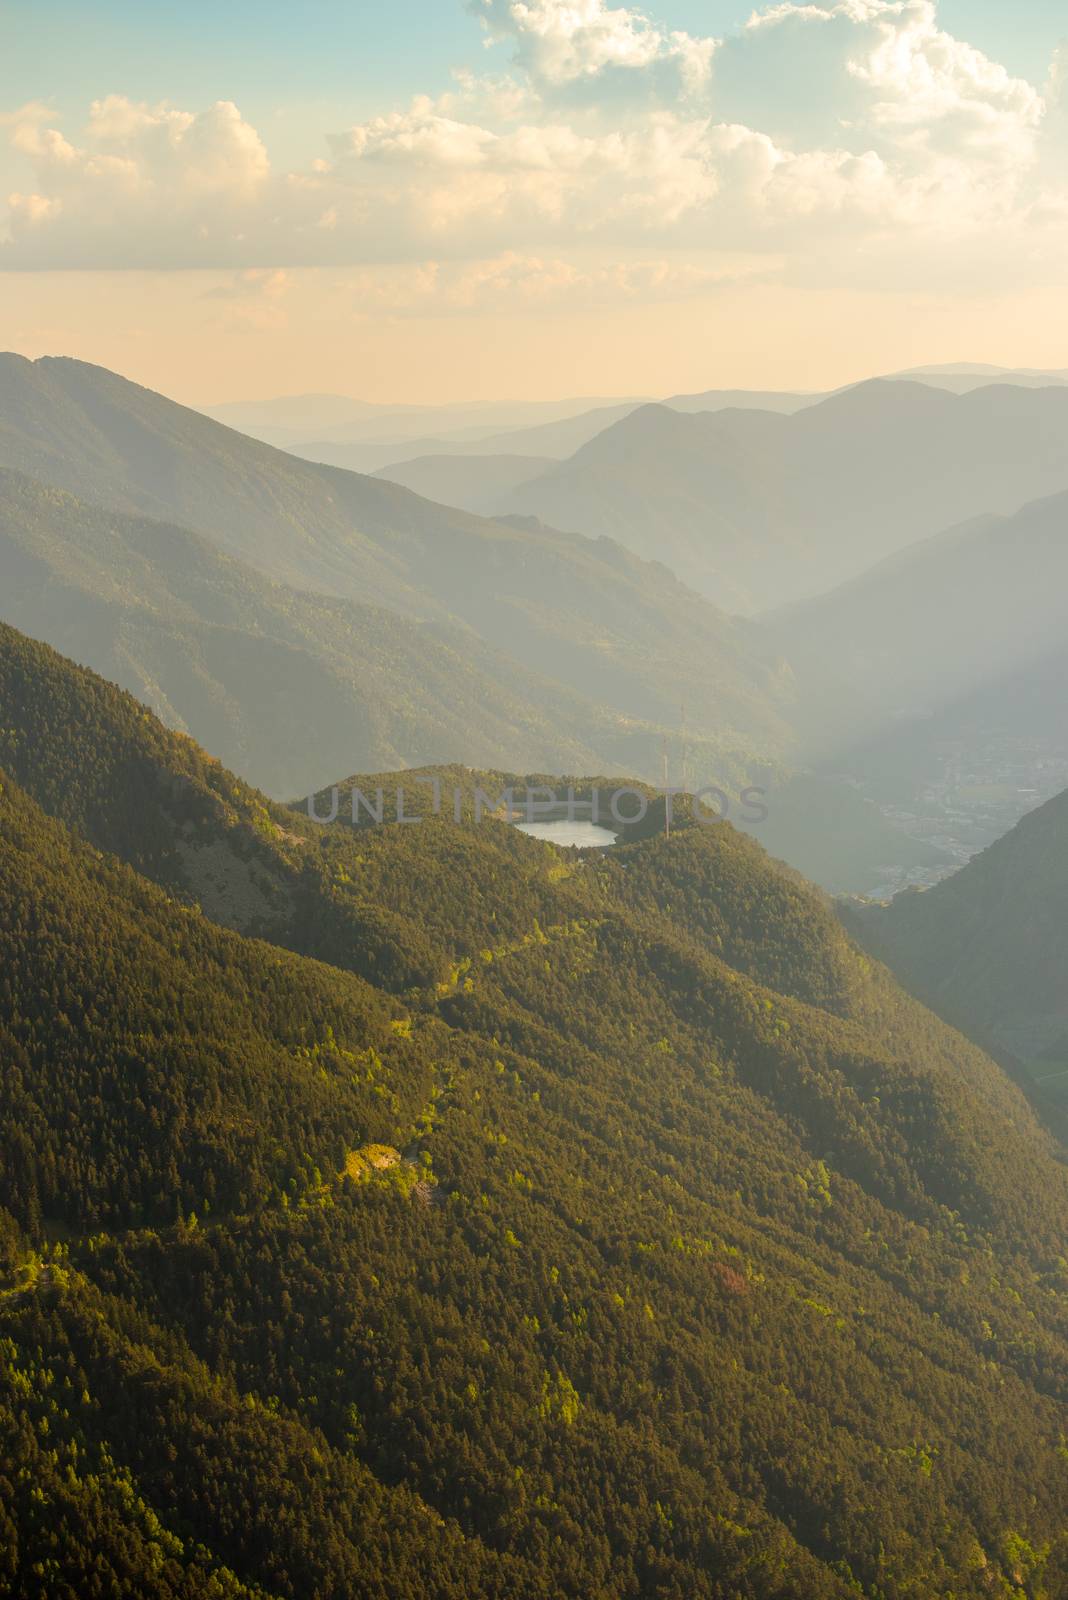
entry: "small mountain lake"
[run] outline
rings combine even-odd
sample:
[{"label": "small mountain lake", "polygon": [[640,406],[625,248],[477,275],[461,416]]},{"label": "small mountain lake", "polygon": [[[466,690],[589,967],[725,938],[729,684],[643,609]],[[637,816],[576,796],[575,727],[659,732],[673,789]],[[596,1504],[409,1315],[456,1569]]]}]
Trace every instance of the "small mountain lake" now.
[{"label": "small mountain lake", "polygon": [[583,849],[605,848],[614,844],[618,835],[609,829],[587,821],[565,819],[516,824],[520,831],[532,837],[550,842],[559,846]]}]

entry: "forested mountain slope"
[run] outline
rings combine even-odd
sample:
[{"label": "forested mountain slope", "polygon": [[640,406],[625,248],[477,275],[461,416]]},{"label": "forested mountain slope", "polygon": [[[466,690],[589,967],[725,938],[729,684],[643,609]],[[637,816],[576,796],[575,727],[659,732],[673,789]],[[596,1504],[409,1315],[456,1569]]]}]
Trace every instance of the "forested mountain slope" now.
[{"label": "forested mountain slope", "polygon": [[[8,631],[0,701],[0,1119],[18,1160],[5,1167],[0,1363],[5,1581],[14,1593],[153,1595],[537,1597],[804,1600],[1058,1596],[1068,1580],[1064,1438],[1068,1419],[1068,1174],[1025,1102],[993,1063],[914,1003],[848,940],[823,898],[728,827],[685,825],[589,858],[558,851],[492,819],[324,828],[265,802],[121,694]],[[282,898],[259,918],[269,945],[221,929],[195,909],[180,838],[190,822],[198,840],[270,877]],[[333,957],[328,967],[277,947],[302,941]],[[163,889],[100,851],[108,846],[139,862]],[[235,891],[220,870],[216,914]]]},{"label": "forested mountain slope", "polygon": [[683,702],[695,732],[717,741],[727,760],[739,751],[781,752],[789,737],[784,715],[793,698],[789,675],[767,656],[758,635],[683,587],[663,566],[641,560],[608,539],[591,540],[530,522],[503,524],[437,505],[383,481],[303,461],[257,442],[98,367],[64,359],[27,360],[0,355],[0,464],[109,509],[150,517],[190,529],[277,582],[389,609],[415,619],[469,625],[486,643],[509,654],[518,669],[567,685],[584,698],[635,720],[676,727]]},{"label": "forested mountain slope", "polygon": [[1012,831],[954,875],[927,892],[905,892],[888,905],[847,908],[847,918],[867,945],[894,968],[905,984],[958,1026],[1031,1066],[1036,1077],[1053,1082],[1068,1064],[1068,795],[1063,794],[1024,817]]},{"label": "forested mountain slope", "polygon": [[285,799],[351,765],[362,770],[445,761],[461,751],[474,764],[592,770],[602,763],[651,773],[660,756],[659,730],[592,704],[557,682],[527,671],[460,624],[418,622],[375,608],[279,585],[213,548],[207,540],[179,527],[107,511],[0,468],[0,615],[133,691],[172,726],[190,733],[255,784]]},{"label": "forested mountain slope", "polygon": [[[317,1205],[347,1164],[393,1145],[432,1095],[438,1069],[428,1040],[411,1040],[395,1003],[348,975],[225,932],[50,821],[4,773],[0,778],[0,1051],[4,1168],[0,1184],[4,1284],[0,1306],[0,1504],[4,1533],[0,1570],[7,1594],[230,1596],[362,1592],[394,1595],[541,1592],[523,1568],[479,1549],[405,1488],[387,1486],[347,1450],[333,1450],[315,1427],[195,1359],[185,1340],[143,1315],[143,1296],[101,1294],[92,1262],[115,1243],[207,1236],[250,1219]],[[46,1262],[26,1245],[59,1239]]]}]

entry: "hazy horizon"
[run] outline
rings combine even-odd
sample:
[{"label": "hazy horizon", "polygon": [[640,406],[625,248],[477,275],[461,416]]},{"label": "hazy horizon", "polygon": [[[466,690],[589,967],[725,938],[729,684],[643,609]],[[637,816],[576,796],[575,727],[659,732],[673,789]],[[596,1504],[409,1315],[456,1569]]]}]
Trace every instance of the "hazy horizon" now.
[{"label": "hazy horizon", "polygon": [[647,388],[623,383],[615,390],[590,385],[584,390],[548,386],[542,391],[517,388],[479,392],[400,393],[378,397],[367,389],[273,384],[269,376],[259,392],[242,387],[235,379],[233,387],[216,392],[181,391],[164,373],[158,380],[133,366],[83,355],[75,349],[42,349],[0,345],[0,354],[16,355],[31,362],[49,358],[78,360],[106,369],[194,410],[212,411],[228,407],[269,405],[273,403],[316,401],[343,402],[398,414],[465,408],[483,410],[510,407],[582,408],[637,403],[661,403],[671,398],[715,392],[824,396],[874,381],[915,381],[922,375],[988,369],[989,381],[996,382],[1000,376],[1025,375],[1033,379],[1048,376],[1058,387],[1068,369],[1068,343],[1065,344],[1066,367],[1053,360],[1040,366],[1023,360],[980,360],[971,356],[925,361],[921,359],[902,368],[861,368],[828,381],[808,384],[747,381],[743,375],[731,380],[717,371],[692,381]]},{"label": "hazy horizon", "polygon": [[0,343],[28,354],[68,354],[116,369],[192,405],[316,391],[436,404],[587,393],[664,395],[712,387],[823,390],[903,367],[962,359],[1048,368],[1068,364],[1068,334],[1057,335],[1068,246],[1064,23],[1043,0],[1028,0],[1008,14],[984,0],[847,0],[757,7],[662,0],[640,7],[589,0],[402,0],[387,13],[321,1],[302,10],[299,30],[281,7],[184,8],[182,23],[158,13],[131,23],[117,0],[85,12],[66,5],[61,29],[15,0],[0,83]]},{"label": "hazy horizon", "polygon": [[301,389],[270,391],[260,394],[232,394],[201,396],[199,402],[182,401],[194,408],[313,399],[344,400],[398,411],[471,407],[508,406],[524,404],[599,405],[645,400],[654,403],[670,397],[716,390],[731,390],[743,392],[828,393],[874,380],[908,381],[917,374],[982,366],[997,369],[997,373],[1060,376],[1063,370],[1054,365],[1037,369],[1024,362],[977,362],[966,360],[919,362],[907,369],[875,372],[865,371],[805,391],[787,384],[719,381],[717,374],[711,382],[698,384],[693,389],[677,384],[642,396],[631,390],[585,394],[549,390],[537,393],[516,390],[483,395],[441,394],[419,399],[375,400],[354,391]]}]

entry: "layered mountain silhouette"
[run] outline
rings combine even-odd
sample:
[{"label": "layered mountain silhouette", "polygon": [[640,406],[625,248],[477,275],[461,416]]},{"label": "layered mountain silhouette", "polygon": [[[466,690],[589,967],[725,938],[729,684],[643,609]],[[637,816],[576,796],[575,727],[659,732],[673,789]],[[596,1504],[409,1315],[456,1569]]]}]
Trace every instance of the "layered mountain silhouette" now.
[{"label": "layered mountain silhouette", "polygon": [[[342,397],[309,395],[199,407],[204,413],[240,431],[306,458],[368,473],[427,454],[480,456],[521,453],[567,457],[609,426],[649,400],[531,402],[511,404],[430,407],[370,404]],[[1063,372],[964,364],[911,370],[886,376],[961,394],[998,383],[1028,388],[1059,386],[1068,382]],[[661,403],[679,412],[707,412],[736,408],[792,414],[829,397],[826,393],[721,388],[669,396]]]},{"label": "layered mountain silhouette", "polygon": [[[611,541],[560,533],[535,521],[491,521],[435,504],[392,484],[297,460],[105,371],[71,360],[0,357],[0,464],[105,508],[185,527],[279,584],[388,609],[411,621],[473,629],[480,643],[508,653],[516,672],[531,672],[637,723],[677,727],[684,702],[694,731],[723,750],[726,769],[748,750],[781,751],[788,736],[782,714],[792,697],[791,683],[757,635],[684,588],[664,566],[642,561]],[[598,765],[615,758],[606,749]]]},{"label": "layered mountain silhouette", "polygon": [[348,600],[332,599],[274,582],[247,565],[224,555],[204,537],[167,523],[107,511],[0,468],[0,617],[22,625],[136,693],[170,724],[213,746],[230,765],[274,795],[285,799],[349,766],[368,768],[446,761],[461,752],[476,764],[514,767],[526,763],[548,770],[650,770],[661,758],[658,728],[615,714],[553,680],[523,668],[458,622],[421,621]]},{"label": "layered mountain silhouette", "polygon": [[0,1120],[7,1157],[0,1175],[0,1430],[6,1467],[4,1578],[26,1592],[43,1569],[55,1591],[262,1597],[319,1593],[474,1600],[657,1593],[669,1600],[843,1600],[859,1591],[983,1596],[1013,1584],[1057,1594],[1066,1580],[1064,1417],[1068,1363],[1063,1255],[1068,1179],[1059,1150],[998,1066],[914,1001],[846,936],[825,899],[728,826],[685,825],[587,858],[556,849],[491,818],[327,827],[266,800],[115,687],[0,626]]},{"label": "layered mountain silhouette", "polygon": [[[593,407],[578,414],[496,431],[481,429],[463,430],[455,434],[397,436],[389,439],[340,436],[272,440],[304,458],[357,471],[380,472],[390,464],[428,455],[472,457],[481,462],[500,455],[541,457],[546,463],[569,456],[614,423],[628,416],[644,402],[630,401]],[[481,471],[490,476],[495,468],[487,464]]]},{"label": "layered mountain silhouette", "polygon": [[1068,493],[1028,505],[1012,517],[984,516],[910,546],[843,586],[767,619],[768,631],[796,670],[807,694],[833,730],[837,715],[845,729],[870,720],[871,713],[930,715],[966,695],[976,696],[1064,651],[1068,613]]},{"label": "layered mountain silhouette", "polygon": [[[5,408],[0,433],[0,611],[140,694],[171,723],[211,745],[248,778],[281,797],[334,771],[455,760],[510,769],[595,770],[660,778],[668,748],[672,781],[717,785],[736,796],[747,783],[772,783],[775,805],[760,838],[834,891],[870,891],[890,874],[938,868],[939,850],[905,834],[848,786],[789,779],[787,767],[821,752],[825,723],[809,713],[838,708],[838,692],[815,695],[806,669],[803,700],[789,646],[777,628],[732,620],[680,584],[660,563],[641,561],[613,542],[559,533],[533,518],[477,518],[394,486],[300,461],[81,362],[0,361]],[[455,493],[457,478],[423,485]],[[752,412],[774,427],[791,419]],[[827,849],[831,816],[839,849]]]},{"label": "layered mountain silhouette", "polygon": [[[220,422],[305,458],[361,472],[374,472],[388,465],[427,455],[465,456],[532,455],[548,459],[568,457],[588,441],[647,402],[640,400],[529,403],[524,405],[423,407],[379,407],[335,397],[305,397],[200,408]],[[664,402],[679,411],[716,410],[730,406],[791,412],[821,397],[740,390],[715,390],[693,395],[679,395]]]},{"label": "layered mountain silhouette", "polygon": [[440,437],[451,449],[474,445],[480,440],[600,415],[613,420],[642,399],[582,397],[548,401],[474,402],[439,405],[371,403],[342,396],[308,394],[200,406],[196,409],[228,426],[299,454],[317,440],[328,445],[389,444],[420,437]]},{"label": "layered mountain silhouette", "polygon": [[521,511],[592,536],[609,533],[638,554],[663,559],[690,585],[728,609],[764,610],[832,587],[905,546],[975,516],[1014,513],[1025,503],[1068,488],[1068,387],[1033,388],[994,383],[957,395],[920,382],[878,380],[855,386],[790,415],[732,410],[682,415],[666,406],[641,407],[561,463],[512,492],[496,509]]},{"label": "layered mountain silhouette", "polygon": [[[815,659],[820,638],[844,675],[863,677],[865,692],[896,705],[917,697],[925,706],[953,698],[985,677],[994,678],[1046,656],[1062,640],[1068,609],[1063,593],[1068,565],[1068,493],[1030,503],[1012,517],[984,516],[913,544],[844,586],[769,619],[781,644],[797,661]],[[908,648],[903,650],[899,627],[906,616],[909,627]]]},{"label": "layered mountain silhouette", "polygon": [[817,600],[793,606],[764,621],[769,637],[791,662],[799,691],[795,724],[800,744],[824,770],[845,775],[914,833],[951,848],[959,863],[996,840],[1025,814],[1068,784],[1068,707],[1063,691],[1068,672],[1066,581],[1068,577],[1068,495],[1030,504],[1015,516],[978,518],[940,536],[920,542]]},{"label": "layered mountain silhouette", "polygon": [[973,859],[965,868],[926,892],[906,892],[886,906],[858,907],[848,914],[864,941],[895,969],[902,981],[958,1027],[1031,1068],[1031,1074],[1060,1096],[1068,1085],[1068,796],[1063,793],[1023,818],[1010,833]]}]

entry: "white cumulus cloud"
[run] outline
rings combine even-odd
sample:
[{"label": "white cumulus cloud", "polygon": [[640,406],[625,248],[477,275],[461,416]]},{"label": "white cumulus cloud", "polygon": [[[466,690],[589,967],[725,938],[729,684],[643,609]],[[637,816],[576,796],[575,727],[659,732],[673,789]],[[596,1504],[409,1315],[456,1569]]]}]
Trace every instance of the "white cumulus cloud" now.
[{"label": "white cumulus cloud", "polygon": [[603,0],[469,0],[468,9],[481,20],[490,37],[515,43],[515,63],[540,91],[564,89],[613,76],[630,90],[693,94],[707,84],[716,43],[711,37],[697,38],[680,31],[666,32],[633,8],[609,5]]},{"label": "white cumulus cloud", "polygon": [[[627,261],[670,256],[674,272],[714,283],[717,258],[755,251],[801,275],[817,260],[949,259],[952,247],[982,258],[984,240],[1028,229],[1029,255],[1068,256],[1064,62],[1053,62],[1047,85],[1031,85],[942,27],[934,0],[845,0],[767,6],[723,40],[674,32],[634,6],[599,0],[465,0],[489,40],[505,46],[511,61],[505,73],[463,69],[448,95],[421,97],[340,131],[323,130],[322,157],[295,172],[273,167],[264,140],[230,101],[195,110],[111,96],[92,104],[82,128],[66,128],[39,102],[1,113],[0,128],[22,173],[0,210],[0,265],[11,267],[211,267],[258,273],[303,266],[367,267],[406,262],[409,281],[455,295],[476,292],[424,263],[471,263],[478,293],[568,293],[590,281],[588,264],[572,280],[559,263],[602,250],[604,293],[625,292]],[[263,277],[250,280],[255,317],[284,315]],[[680,279],[637,274],[649,294]]]}]

